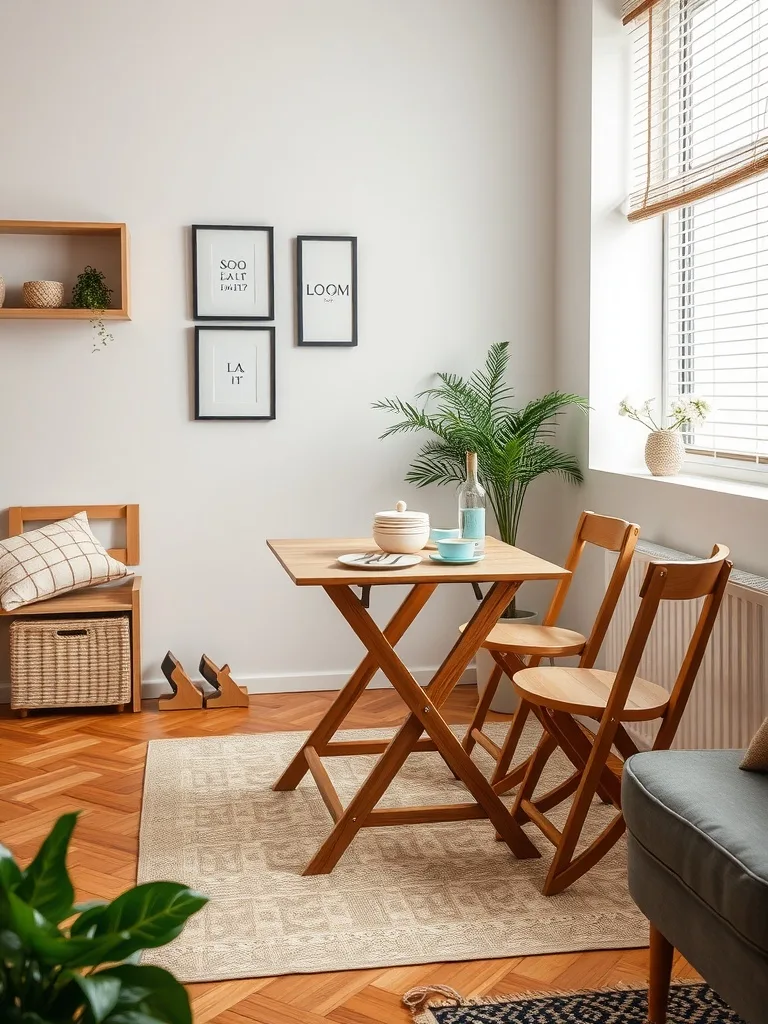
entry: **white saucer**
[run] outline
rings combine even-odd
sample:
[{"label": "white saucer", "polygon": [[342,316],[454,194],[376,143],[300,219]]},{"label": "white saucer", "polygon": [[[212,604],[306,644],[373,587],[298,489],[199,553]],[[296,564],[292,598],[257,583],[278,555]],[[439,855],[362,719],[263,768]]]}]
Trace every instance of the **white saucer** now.
[{"label": "white saucer", "polygon": [[[355,553],[338,556],[338,562],[348,568],[375,571],[404,569],[419,564],[422,560],[418,555],[410,554],[403,554],[399,555],[381,552],[368,552],[364,553]],[[382,559],[368,562],[364,559],[374,557]]]},{"label": "white saucer", "polygon": [[473,564],[481,560],[486,556],[483,554],[476,555],[470,558],[460,559],[446,559],[438,553],[434,554],[430,554],[429,557],[432,561],[447,565],[464,565]]}]

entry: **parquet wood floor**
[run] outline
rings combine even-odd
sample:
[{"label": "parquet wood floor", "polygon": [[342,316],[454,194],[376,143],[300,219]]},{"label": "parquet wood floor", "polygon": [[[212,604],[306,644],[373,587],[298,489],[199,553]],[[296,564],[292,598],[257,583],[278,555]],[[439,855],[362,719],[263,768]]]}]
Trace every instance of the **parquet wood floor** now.
[{"label": "parquet wood floor", "polygon": [[[113,897],[135,881],[139,818],[146,743],[153,738],[310,729],[327,707],[333,694],[320,693],[251,695],[249,709],[157,713],[156,702],[146,701],[143,713],[119,715],[112,712],[34,714],[23,720],[12,717],[8,708],[0,709],[0,838],[21,860],[28,861],[58,814],[77,808],[84,810],[73,841],[70,864],[80,899]],[[341,1024],[405,1024],[410,1017],[400,1004],[401,993],[414,985],[446,983],[466,995],[494,996],[516,991],[597,987],[619,983],[646,983],[647,949],[551,955],[190,985],[195,1024],[322,1024],[331,1021]],[[355,728],[396,725],[403,719],[402,704],[392,690],[368,691],[344,725]],[[451,722],[468,722],[472,709],[473,688],[461,687],[451,697],[444,712]],[[693,970],[680,958],[675,967],[677,977],[695,977]]]}]

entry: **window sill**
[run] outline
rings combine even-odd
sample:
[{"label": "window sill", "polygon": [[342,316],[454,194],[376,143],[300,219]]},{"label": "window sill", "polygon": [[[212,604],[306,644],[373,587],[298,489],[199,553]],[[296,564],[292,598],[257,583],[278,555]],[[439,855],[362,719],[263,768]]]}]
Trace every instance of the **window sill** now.
[{"label": "window sill", "polygon": [[676,476],[655,477],[647,471],[607,469],[595,467],[590,467],[593,472],[604,473],[610,475],[640,479],[662,485],[670,485],[729,494],[761,500],[768,500],[768,486],[744,481],[695,474],[683,472]]}]

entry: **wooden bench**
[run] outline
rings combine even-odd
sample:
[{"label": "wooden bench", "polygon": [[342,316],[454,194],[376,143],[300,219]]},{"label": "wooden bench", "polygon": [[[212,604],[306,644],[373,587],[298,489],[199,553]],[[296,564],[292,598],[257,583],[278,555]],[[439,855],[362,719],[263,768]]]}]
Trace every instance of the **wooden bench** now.
[{"label": "wooden bench", "polygon": [[[0,617],[7,619],[36,617],[41,618],[108,613],[128,614],[131,640],[131,677],[132,691],[131,710],[138,713],[141,709],[141,642],[140,617],[141,576],[132,576],[118,583],[108,583],[82,589],[7,611],[0,610]],[[120,505],[17,506],[9,508],[8,521],[9,536],[17,536],[25,531],[25,524],[47,523],[69,518],[84,510],[90,520],[125,520],[125,547],[107,549],[111,556],[131,567],[138,565],[140,560],[139,504]]]}]

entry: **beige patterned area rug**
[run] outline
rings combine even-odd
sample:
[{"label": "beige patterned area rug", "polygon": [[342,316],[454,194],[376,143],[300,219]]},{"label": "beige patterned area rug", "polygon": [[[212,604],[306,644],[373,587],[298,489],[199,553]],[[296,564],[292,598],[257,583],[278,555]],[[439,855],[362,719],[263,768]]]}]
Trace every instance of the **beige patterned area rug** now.
[{"label": "beige patterned area rug", "polygon": [[[167,967],[185,982],[195,982],[584,950],[644,946],[647,942],[647,923],[631,901],[626,884],[626,854],[623,840],[600,864],[561,895],[545,899],[540,890],[551,856],[551,847],[532,825],[526,827],[544,856],[539,860],[516,861],[487,820],[363,829],[329,876],[303,877],[300,873],[330,829],[331,820],[310,776],[293,792],[274,793],[270,787],[306,736],[302,733],[266,733],[205,738],[158,740],[149,744],[140,839],[138,882],[162,879],[183,881],[211,896],[211,902],[170,946],[145,954],[144,961]],[[379,806],[461,802],[469,797],[437,754],[419,753],[412,755]],[[323,760],[345,804],[374,764],[375,757],[333,758]],[[596,803],[591,812],[587,840],[597,834],[614,811]],[[364,730],[339,734],[349,739],[392,735],[392,730]],[[553,762],[543,786],[565,777],[568,765]],[[492,761],[479,748],[474,759],[489,773]],[[536,725],[525,736],[526,750],[532,750],[538,734]],[[494,725],[488,730],[499,742],[506,726]]]}]

